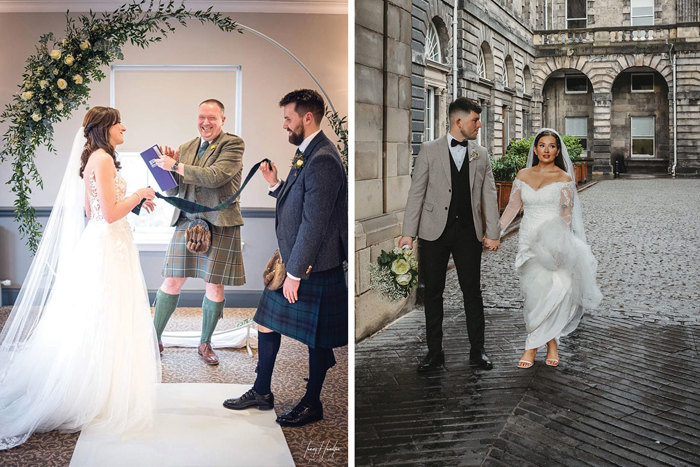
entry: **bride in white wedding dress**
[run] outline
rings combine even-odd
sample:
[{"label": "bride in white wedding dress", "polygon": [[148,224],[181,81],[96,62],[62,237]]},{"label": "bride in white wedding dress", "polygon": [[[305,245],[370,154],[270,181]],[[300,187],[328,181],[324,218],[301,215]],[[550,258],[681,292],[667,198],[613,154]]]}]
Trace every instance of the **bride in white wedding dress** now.
[{"label": "bride in white wedding dress", "polygon": [[581,209],[573,176],[573,168],[565,146],[557,132],[550,129],[543,129],[535,136],[525,169],[520,170],[513,184],[509,202],[500,219],[502,234],[523,207],[524,212],[519,231],[519,247],[515,263],[524,300],[524,317],[527,333],[524,353],[518,363],[519,368],[529,368],[533,365],[538,348],[547,344],[546,365],[557,366],[559,362],[558,349],[558,339],[576,329],[584,309],[595,309],[603,298],[596,284],[596,273],[597,263],[585,238]]},{"label": "bride in white wedding dress", "polygon": [[[75,139],[65,175],[40,245],[15,306],[0,335],[0,450],[23,444],[34,431],[76,431],[88,424],[114,433],[147,426],[152,419],[156,384],[160,379],[160,359],[144,279],[126,215],[144,198],[146,210],[153,210],[154,190],[143,187],[125,198],[126,184],[117,171],[120,166],[115,157],[115,147],[123,142],[124,128],[117,110],[105,107],[95,107],[89,110]],[[83,207],[89,219],[85,227]]]}]

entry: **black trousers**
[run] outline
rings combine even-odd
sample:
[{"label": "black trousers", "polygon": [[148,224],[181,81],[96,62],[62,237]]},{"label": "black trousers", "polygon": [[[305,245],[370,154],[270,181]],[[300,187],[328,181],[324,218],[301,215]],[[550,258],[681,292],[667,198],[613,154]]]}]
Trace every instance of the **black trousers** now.
[{"label": "black trousers", "polygon": [[450,253],[454,260],[464,301],[467,329],[472,353],[478,353],[484,346],[484,334],[485,324],[480,282],[480,271],[482,244],[476,237],[473,227],[455,221],[452,225],[448,225],[440,237],[434,241],[419,239],[419,271],[424,281],[424,302],[426,321],[426,334],[429,354],[434,355],[442,351],[443,295]]}]

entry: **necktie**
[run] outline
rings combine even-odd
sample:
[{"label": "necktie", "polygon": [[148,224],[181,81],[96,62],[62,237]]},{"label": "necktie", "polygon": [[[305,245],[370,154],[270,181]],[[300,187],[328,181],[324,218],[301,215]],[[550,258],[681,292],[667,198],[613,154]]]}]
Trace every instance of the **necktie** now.
[{"label": "necktie", "polygon": [[303,154],[302,152],[298,147],[295,153],[295,157],[302,156]]},{"label": "necktie", "polygon": [[197,155],[198,159],[202,159],[201,158],[210,144],[210,142],[204,141],[201,145],[198,151]]},{"label": "necktie", "polygon": [[467,147],[468,145],[468,140],[460,141],[462,142],[455,140],[457,139],[452,139],[451,142],[451,147],[460,146]]}]

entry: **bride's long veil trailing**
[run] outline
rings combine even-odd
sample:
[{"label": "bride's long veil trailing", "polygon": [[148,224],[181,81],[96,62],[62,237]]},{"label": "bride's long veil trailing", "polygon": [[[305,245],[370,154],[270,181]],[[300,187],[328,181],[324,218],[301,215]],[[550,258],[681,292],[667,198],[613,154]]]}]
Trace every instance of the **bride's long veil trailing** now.
[{"label": "bride's long veil trailing", "polygon": [[[555,133],[561,145],[561,153],[567,172],[571,178],[571,180],[575,182],[575,178],[573,169],[573,165],[570,158],[564,141],[558,133],[554,129],[548,128],[541,128],[535,136],[535,137],[529,151],[526,167],[531,168],[534,158],[534,145],[538,135],[543,132],[547,131]],[[573,206],[571,222],[572,230],[575,235],[585,243],[586,239],[582,214],[581,204],[579,200],[577,190],[572,190],[573,200]]]},{"label": "bride's long veil trailing", "polygon": [[84,184],[79,175],[81,156],[86,140],[82,126],[75,136],[63,179],[37,251],[11,313],[0,334],[0,385],[4,384],[10,361],[23,349],[24,345],[31,336],[47,305],[51,300],[51,294],[58,272],[68,262],[85,226],[84,209]]}]

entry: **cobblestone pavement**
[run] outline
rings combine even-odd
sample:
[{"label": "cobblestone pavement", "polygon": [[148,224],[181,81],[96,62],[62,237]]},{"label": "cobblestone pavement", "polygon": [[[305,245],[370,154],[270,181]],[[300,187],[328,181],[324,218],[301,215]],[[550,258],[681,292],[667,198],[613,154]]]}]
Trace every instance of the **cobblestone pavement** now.
[{"label": "cobblestone pavement", "polygon": [[700,360],[700,286],[698,282],[700,213],[700,180],[647,179],[637,180],[606,180],[580,193],[589,242],[599,263],[598,278],[604,297],[600,309],[585,316],[577,330],[561,342],[559,368],[545,367],[542,352],[530,370],[515,369],[525,338],[518,279],[512,267],[517,246],[517,235],[506,238],[499,253],[484,252],[482,266],[482,284],[486,309],[486,349],[494,363],[494,370],[484,371],[468,366],[468,343],[462,303],[455,271],[449,271],[445,301],[445,333],[446,369],[426,376],[416,374],[415,367],[425,352],[423,309],[417,309],[356,346],[356,465],[402,464],[469,465],[700,465]]}]

